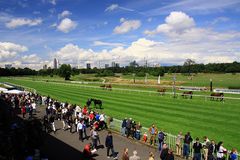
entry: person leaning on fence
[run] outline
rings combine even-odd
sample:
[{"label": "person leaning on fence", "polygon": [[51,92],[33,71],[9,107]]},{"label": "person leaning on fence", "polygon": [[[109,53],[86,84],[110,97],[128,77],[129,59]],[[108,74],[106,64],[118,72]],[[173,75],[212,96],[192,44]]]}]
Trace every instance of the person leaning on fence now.
[{"label": "person leaning on fence", "polygon": [[229,160],[238,160],[238,155],[236,147],[235,149],[234,147],[231,151],[230,155],[229,156]]},{"label": "person leaning on fence", "polygon": [[154,124],[151,124],[153,125],[149,128],[150,140],[150,145],[154,145],[153,146],[155,145],[156,137],[157,133],[158,135],[158,131]]},{"label": "person leaning on fence", "polygon": [[164,142],[165,136],[167,136],[163,131],[159,131],[158,135],[158,139],[159,145],[158,150],[161,151],[162,146]]},{"label": "person leaning on fence", "polygon": [[215,152],[216,154],[216,148],[215,141],[213,140],[211,140],[211,142],[209,146],[208,147],[208,160],[215,160],[216,159],[214,155]]},{"label": "person leaning on fence", "polygon": [[141,130],[142,126],[140,122],[139,121],[136,125],[136,131],[135,138],[138,140],[142,139],[141,138]]},{"label": "person leaning on fence", "polygon": [[190,134],[190,132],[187,132],[187,133],[184,138],[183,154],[183,157],[187,159],[188,159],[190,152],[190,144],[192,141],[193,140]]},{"label": "person leaning on fence", "polygon": [[146,131],[143,136],[143,140],[142,138],[143,142],[145,142],[146,143],[148,139],[148,136]]},{"label": "person leaning on fence", "polygon": [[217,160],[225,160],[225,154],[227,154],[227,149],[223,147],[223,143],[224,142],[220,141],[217,146]]},{"label": "person leaning on fence", "polygon": [[126,122],[126,132],[127,138],[130,136],[131,132],[132,122],[132,118],[129,118]]},{"label": "person leaning on fence", "polygon": [[211,142],[210,141],[207,136],[204,136],[204,142],[202,143],[203,147],[203,156],[204,160],[207,160],[208,158],[208,148]]},{"label": "person leaning on fence", "polygon": [[179,132],[179,133],[176,138],[176,154],[177,156],[181,156],[182,154],[182,145],[183,137],[182,132]]},{"label": "person leaning on fence", "polygon": [[193,145],[194,154],[193,157],[194,160],[201,160],[201,155],[202,145],[199,141],[199,139],[197,136],[196,141]]},{"label": "person leaning on fence", "polygon": [[122,122],[121,134],[122,136],[126,136],[126,130],[127,122],[127,118],[124,118]]}]

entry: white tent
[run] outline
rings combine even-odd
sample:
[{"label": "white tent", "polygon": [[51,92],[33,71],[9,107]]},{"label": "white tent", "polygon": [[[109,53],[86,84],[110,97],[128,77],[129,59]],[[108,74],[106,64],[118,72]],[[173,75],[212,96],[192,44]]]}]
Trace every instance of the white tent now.
[{"label": "white tent", "polygon": [[0,92],[4,92],[9,90],[8,89],[0,87]]},{"label": "white tent", "polygon": [[18,90],[13,89],[15,90],[10,90],[4,91],[4,93],[13,94],[24,94],[26,92]]}]

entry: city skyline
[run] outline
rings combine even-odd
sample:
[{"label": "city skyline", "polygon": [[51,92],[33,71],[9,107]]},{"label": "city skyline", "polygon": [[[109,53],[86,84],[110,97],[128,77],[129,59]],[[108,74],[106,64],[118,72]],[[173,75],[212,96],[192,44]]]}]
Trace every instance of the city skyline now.
[{"label": "city skyline", "polygon": [[149,64],[172,65],[182,65],[187,58],[193,59],[198,63],[215,63],[240,61],[240,30],[239,26],[240,22],[240,1],[236,0],[220,0],[216,3],[212,1],[202,0],[197,1],[193,0],[186,0],[180,1],[174,0],[170,2],[166,0],[159,1],[155,0],[123,1],[109,1],[105,0],[101,1],[69,0],[41,0],[37,1],[19,0],[10,0],[8,1],[0,1],[0,67],[4,67],[7,64],[11,64],[15,67],[29,67],[35,69],[41,69],[43,65],[52,66],[53,59],[56,58],[63,64],[65,63],[80,66],[86,66],[87,62],[93,67],[104,66],[105,64],[118,63],[124,66],[135,60],[142,65],[147,60]]}]

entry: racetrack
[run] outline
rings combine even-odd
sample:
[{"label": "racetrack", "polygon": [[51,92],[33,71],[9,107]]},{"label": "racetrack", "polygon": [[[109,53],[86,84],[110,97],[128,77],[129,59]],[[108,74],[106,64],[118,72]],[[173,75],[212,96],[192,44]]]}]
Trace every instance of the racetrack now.
[{"label": "racetrack", "polygon": [[[43,82],[17,79],[3,79],[6,81],[22,85],[36,89],[40,94],[47,95],[62,101],[67,101],[71,103],[84,105],[88,98],[95,98],[103,100],[103,110],[106,114],[115,118],[121,119],[125,117],[130,117],[137,121],[139,121],[146,127],[150,126],[153,123],[157,124],[158,128],[161,128],[168,132],[176,135],[180,130],[184,132],[191,131],[193,137],[199,137],[201,138],[206,135],[211,139],[215,139],[217,141],[223,140],[226,147],[231,148],[236,147],[240,150],[239,140],[240,142],[239,128],[240,116],[239,100],[228,100],[224,103],[206,100],[197,97],[191,100],[179,98],[174,99],[169,96],[160,96],[155,94],[121,91],[116,90],[110,91],[104,90],[100,88],[86,88],[81,85],[75,84],[69,84],[49,82]],[[4,81],[1,78],[0,81]]]}]

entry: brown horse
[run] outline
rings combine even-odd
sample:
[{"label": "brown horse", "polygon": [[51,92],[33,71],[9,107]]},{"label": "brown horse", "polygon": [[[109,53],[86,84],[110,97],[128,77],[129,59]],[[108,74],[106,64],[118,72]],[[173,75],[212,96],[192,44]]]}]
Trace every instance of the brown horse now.
[{"label": "brown horse", "polygon": [[188,98],[188,96],[191,100],[192,99],[193,91],[185,91],[184,93],[183,91],[182,97],[184,98]]},{"label": "brown horse", "polygon": [[111,84],[105,86],[106,89],[111,91],[112,89],[112,88]]},{"label": "brown horse", "polygon": [[159,92],[159,94],[163,96],[164,94],[165,96],[166,88],[161,88],[156,91]]},{"label": "brown horse", "polygon": [[222,101],[224,100],[224,94],[222,93],[211,93],[211,97],[209,98],[212,100],[216,100],[214,99]]}]

